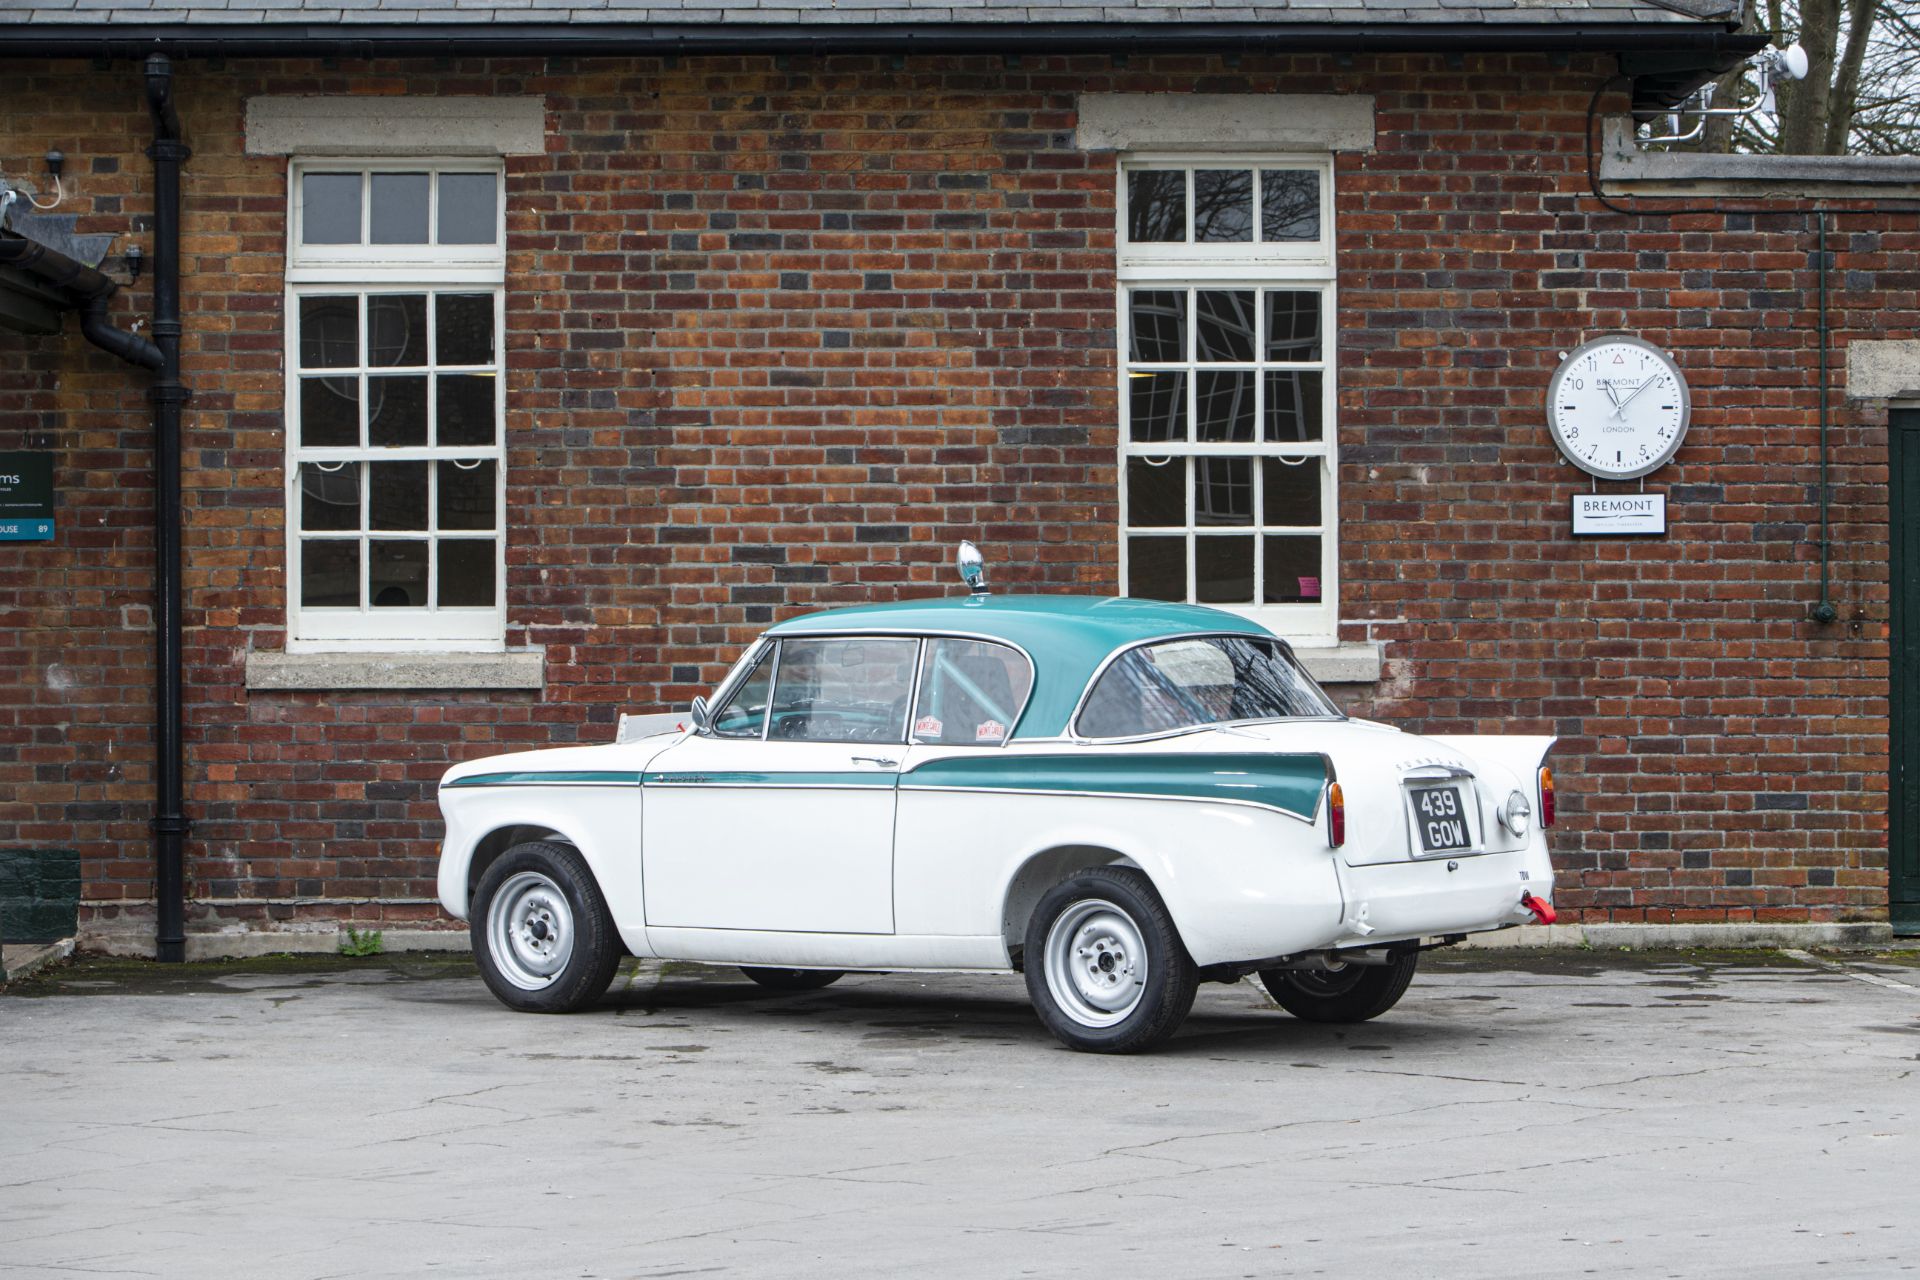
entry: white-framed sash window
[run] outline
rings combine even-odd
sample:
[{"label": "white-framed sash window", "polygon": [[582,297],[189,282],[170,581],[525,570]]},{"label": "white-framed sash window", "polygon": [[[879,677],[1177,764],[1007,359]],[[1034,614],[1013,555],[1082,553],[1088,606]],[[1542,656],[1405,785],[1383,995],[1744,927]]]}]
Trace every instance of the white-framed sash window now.
[{"label": "white-framed sash window", "polygon": [[1330,156],[1286,156],[1130,157],[1119,166],[1118,329],[1120,345],[1120,567],[1124,594],[1206,604],[1253,616],[1284,636],[1330,644],[1338,627],[1332,172]]},{"label": "white-framed sash window", "polygon": [[505,454],[504,449],[504,212],[499,164],[384,160],[362,164],[330,159],[292,164],[286,308],[287,544],[290,649],[483,650],[504,647]]}]

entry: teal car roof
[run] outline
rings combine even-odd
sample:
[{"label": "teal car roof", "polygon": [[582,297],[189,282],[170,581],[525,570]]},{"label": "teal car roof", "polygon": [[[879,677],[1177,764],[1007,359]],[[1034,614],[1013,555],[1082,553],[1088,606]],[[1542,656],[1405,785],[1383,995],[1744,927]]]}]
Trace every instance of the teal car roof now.
[{"label": "teal car roof", "polygon": [[1264,627],[1237,615],[1200,606],[1139,599],[1064,595],[987,595],[964,595],[827,610],[797,617],[773,626],[767,634],[776,637],[865,632],[955,633],[1008,642],[1025,650],[1035,662],[1035,688],[1027,708],[1011,737],[1027,739],[1060,736],[1066,732],[1070,716],[1094,673],[1115,650],[1155,639],[1200,633],[1270,635]]}]

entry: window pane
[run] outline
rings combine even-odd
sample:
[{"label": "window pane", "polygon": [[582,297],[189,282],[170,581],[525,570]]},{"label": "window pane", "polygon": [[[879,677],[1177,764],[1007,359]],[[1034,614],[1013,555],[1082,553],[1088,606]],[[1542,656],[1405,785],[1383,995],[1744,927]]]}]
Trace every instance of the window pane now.
[{"label": "window pane", "polygon": [[1215,170],[1201,169],[1194,172],[1194,229],[1196,242],[1249,242],[1252,238],[1253,211],[1252,174],[1250,170]]},{"label": "window pane", "polygon": [[1274,290],[1266,293],[1267,315],[1267,334],[1266,359],[1277,362],[1312,362],[1321,360],[1320,335],[1321,295],[1316,291]]},{"label": "window pane", "polygon": [[1252,637],[1214,637],[1168,641],[1127,651],[1099,677],[1075,726],[1089,737],[1126,737],[1222,722],[1339,715],[1336,709],[1278,641]]},{"label": "window pane", "polygon": [[1251,442],[1255,436],[1254,373],[1202,371],[1198,374],[1197,439],[1202,442]]},{"label": "window pane", "polygon": [[802,741],[898,743],[904,740],[907,705],[919,645],[913,640],[868,639],[790,640],[782,642],[769,737]]},{"label": "window pane", "polygon": [[439,607],[491,607],[495,602],[495,541],[491,539],[448,539],[437,542],[439,572],[438,603]]},{"label": "window pane", "polygon": [[436,380],[438,445],[489,446],[496,441],[495,391],[496,378],[492,375],[440,375]]},{"label": "window pane", "polygon": [[761,737],[773,675],[773,647],[769,645],[750,673],[724,705],[714,713],[713,730],[716,736],[728,738],[756,738]]},{"label": "window pane", "polygon": [[1130,314],[1131,360],[1142,363],[1173,363],[1186,361],[1185,319],[1186,293],[1182,290],[1135,290],[1129,293]]},{"label": "window pane", "polygon": [[438,527],[443,530],[490,530],[495,528],[496,464],[491,461],[464,464],[452,461],[439,462]]},{"label": "window pane", "polygon": [[499,180],[497,174],[471,174],[445,173],[439,175],[438,242],[443,245],[462,244],[492,244],[496,242],[498,213],[497,205]]},{"label": "window pane", "polygon": [[351,368],[359,365],[359,339],[358,298],[352,295],[302,296],[299,301],[300,333],[299,353],[301,366],[308,369],[331,368]]},{"label": "window pane", "polygon": [[491,365],[495,358],[494,325],[494,297],[490,294],[443,294],[436,295],[436,364],[441,365]]},{"label": "window pane", "polygon": [[429,175],[424,173],[373,173],[371,178],[370,223],[370,242],[376,244],[426,244],[428,239]]},{"label": "window pane", "polygon": [[1196,359],[1202,362],[1252,362],[1255,357],[1255,293],[1250,290],[1201,290],[1196,293]]},{"label": "window pane", "polygon": [[1129,439],[1136,442],[1186,441],[1187,437],[1186,375],[1181,372],[1135,372],[1128,375],[1129,401]]},{"label": "window pane", "polygon": [[360,466],[353,463],[320,465],[308,463],[299,468],[301,501],[299,527],[306,531],[357,531],[360,527]]},{"label": "window pane", "polygon": [[1180,170],[1162,171],[1134,170],[1127,174],[1128,239],[1135,242],[1183,242],[1186,238],[1186,173]]},{"label": "window pane", "polygon": [[427,463],[423,461],[370,463],[370,528],[378,530],[423,531],[427,530]]},{"label": "window pane", "polygon": [[1265,439],[1272,442],[1315,441],[1322,439],[1323,374],[1318,371],[1270,371],[1266,372]]},{"label": "window pane", "polygon": [[300,380],[300,443],[308,447],[351,447],[360,444],[358,382],[356,377],[340,378],[308,378]]},{"label": "window pane", "polygon": [[1196,526],[1251,525],[1253,521],[1252,458],[1194,458],[1195,499],[1194,518]]},{"label": "window pane", "polygon": [[1182,537],[1136,537],[1128,538],[1127,595],[1136,597],[1183,602],[1186,598],[1186,539]]},{"label": "window pane", "polygon": [[1312,170],[1261,170],[1262,239],[1266,241],[1312,241],[1320,238],[1320,211],[1319,172]]},{"label": "window pane", "polygon": [[411,376],[372,376],[367,379],[369,406],[369,441],[374,446],[413,446],[427,444],[426,405],[426,376]]},{"label": "window pane", "polygon": [[1201,537],[1196,540],[1196,600],[1202,603],[1251,603],[1253,599],[1253,573],[1254,539],[1250,537]]},{"label": "window pane", "polygon": [[1318,536],[1269,536],[1264,539],[1264,603],[1303,603],[1316,604],[1321,601],[1321,544]]},{"label": "window pane", "polygon": [[1321,522],[1320,460],[1314,456],[1295,461],[1271,458],[1263,460],[1264,474],[1263,519],[1266,526],[1318,526]]},{"label": "window pane", "polygon": [[1029,663],[1018,651],[1004,645],[972,640],[940,639],[928,643],[920,677],[920,696],[913,715],[912,741],[953,745],[999,745],[1010,734],[1032,683]]},{"label": "window pane", "polygon": [[424,607],[427,601],[427,559],[429,544],[425,539],[408,540],[373,540],[370,544],[371,553],[369,587],[370,602],[374,608],[407,607]]},{"label": "window pane", "polygon": [[356,539],[302,539],[301,544],[301,602],[304,607],[358,607],[360,603],[360,541]]},{"label": "window pane", "polygon": [[361,176],[356,173],[307,173],[302,176],[301,238],[304,244],[358,244],[361,240]]},{"label": "window pane", "polygon": [[424,366],[429,362],[426,338],[426,298],[424,294],[370,296],[367,300],[369,364],[373,366]]},{"label": "window pane", "polygon": [[1184,498],[1185,462],[1182,458],[1152,458],[1134,457],[1127,460],[1128,524],[1135,527],[1186,527],[1186,518]]}]

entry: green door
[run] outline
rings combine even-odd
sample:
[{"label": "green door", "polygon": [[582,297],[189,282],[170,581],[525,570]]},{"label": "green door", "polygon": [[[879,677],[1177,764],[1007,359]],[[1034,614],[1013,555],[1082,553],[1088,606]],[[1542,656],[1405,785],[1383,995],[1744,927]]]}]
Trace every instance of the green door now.
[{"label": "green door", "polygon": [[1890,475],[1889,498],[1891,528],[1890,569],[1891,598],[1890,815],[1890,914],[1896,933],[1920,935],[1920,409],[1894,409],[1889,422]]}]

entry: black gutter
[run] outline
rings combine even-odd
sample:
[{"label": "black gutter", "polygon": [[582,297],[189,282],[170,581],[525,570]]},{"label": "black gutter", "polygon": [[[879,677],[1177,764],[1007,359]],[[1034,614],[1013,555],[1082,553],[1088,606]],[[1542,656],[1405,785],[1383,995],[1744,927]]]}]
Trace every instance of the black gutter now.
[{"label": "black gutter", "polygon": [[182,724],[181,409],[190,394],[180,379],[180,168],[191,153],[183,141],[172,94],[172,68],[167,54],[155,53],[145,61],[146,94],[156,135],[148,151],[155,173],[153,337],[162,359],[150,393],[155,428],[156,702],[157,807],[152,824],[155,846],[157,917],[156,960],[175,963],[184,961],[184,846],[190,824],[184,812],[184,761]]},{"label": "black gutter", "polygon": [[473,55],[530,56],[603,56],[744,53],[967,53],[1326,52],[1359,53],[1575,52],[1685,54],[1712,60],[1744,57],[1766,46],[1767,36],[1739,33],[1727,23],[1677,21],[1652,23],[1513,23],[1349,24],[1327,23],[943,23],[655,24],[610,22],[364,23],[81,23],[16,25],[6,30],[6,55],[50,57],[132,57],[156,51],[175,56],[307,55],[352,58]]},{"label": "black gutter", "polygon": [[71,304],[82,311],[81,331],[88,341],[123,360],[155,371],[162,367],[162,354],[157,346],[138,335],[115,328],[108,319],[109,302],[119,286],[109,277],[44,245],[25,238],[0,238],[0,266],[14,267],[56,288]]}]

